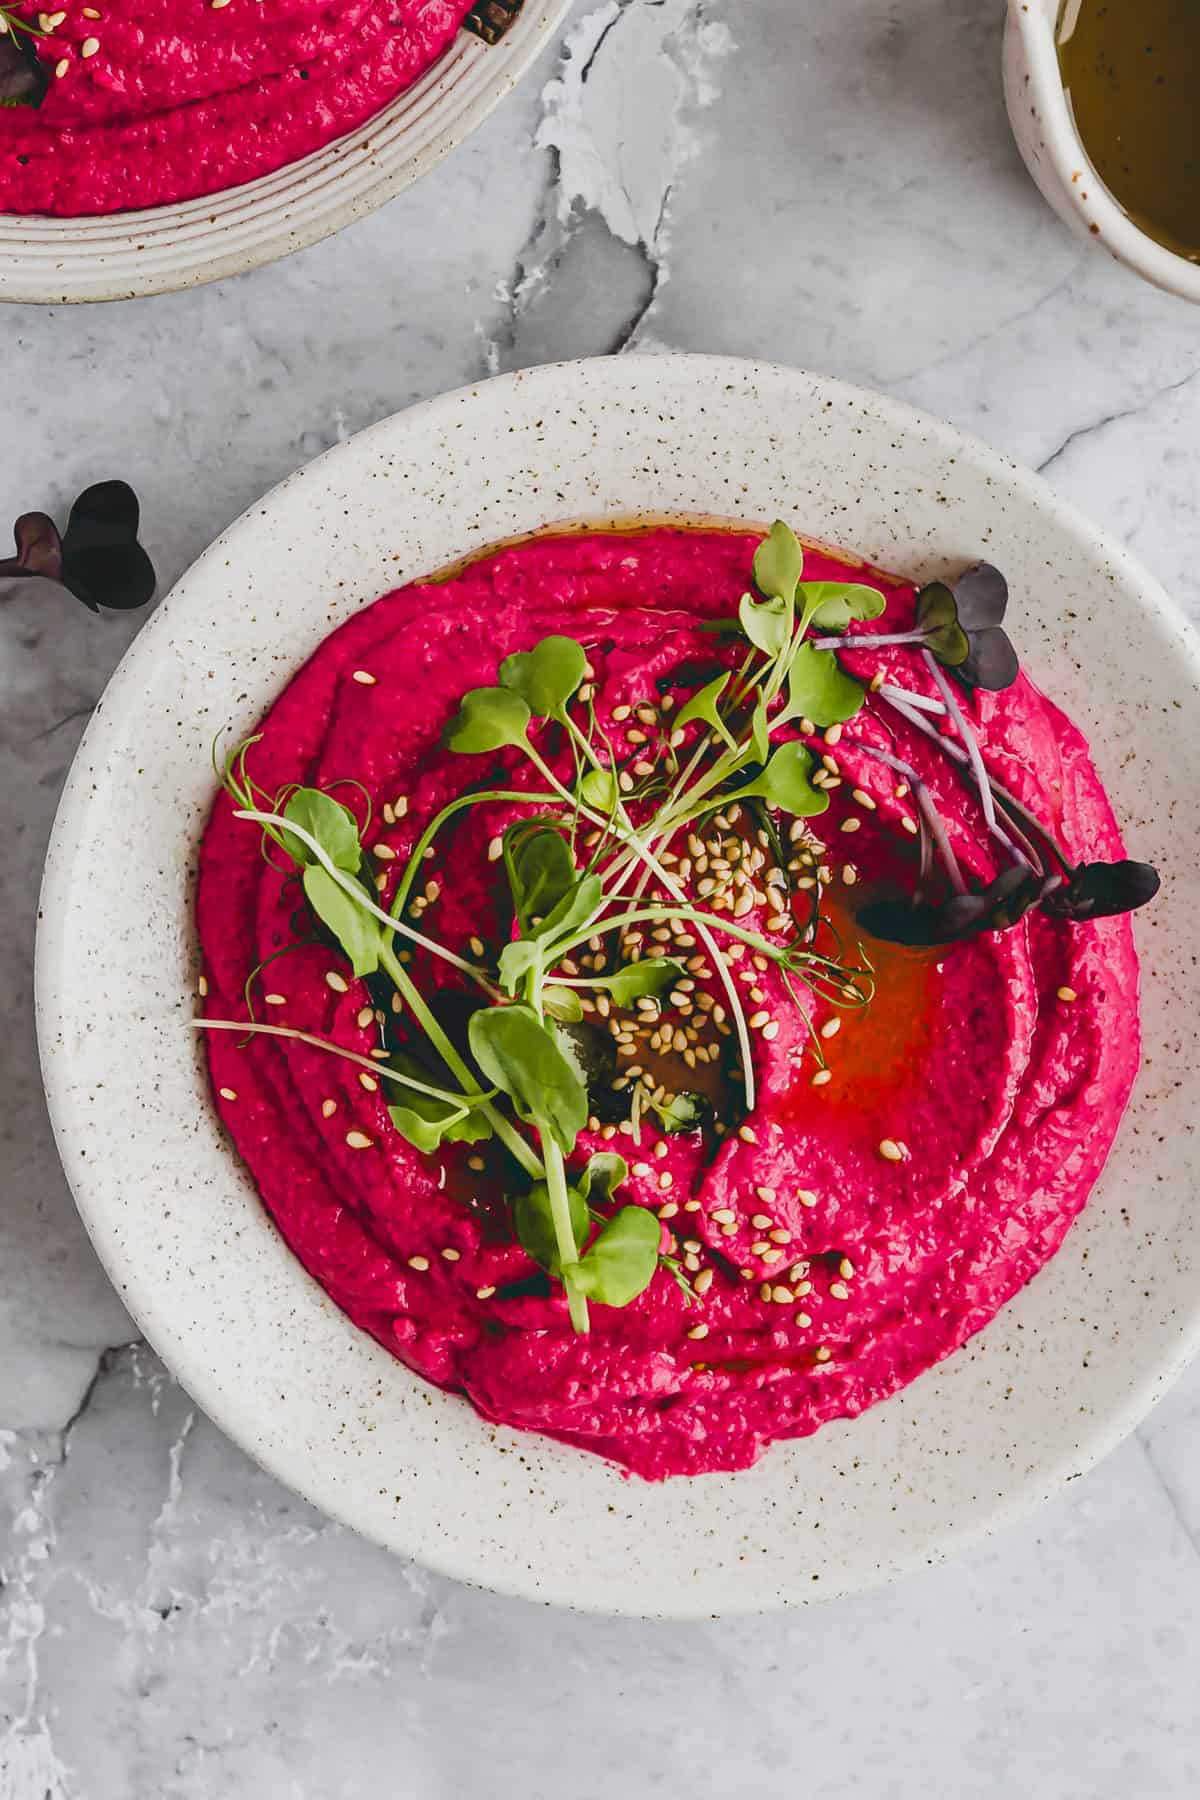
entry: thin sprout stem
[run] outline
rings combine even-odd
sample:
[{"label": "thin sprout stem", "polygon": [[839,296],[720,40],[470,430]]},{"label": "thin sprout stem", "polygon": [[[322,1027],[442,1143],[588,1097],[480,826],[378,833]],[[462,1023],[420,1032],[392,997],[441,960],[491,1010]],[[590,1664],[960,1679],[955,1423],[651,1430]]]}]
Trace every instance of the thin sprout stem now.
[{"label": "thin sprout stem", "polygon": [[467,961],[437,942],[396,919],[373,902],[354,878],[338,868],[315,838],[304,828],[276,814],[246,808],[234,813],[237,818],[287,832],[305,845],[337,886],[361,908],[392,932],[396,932],[465,974],[498,998],[498,993],[482,969]]},{"label": "thin sprout stem", "polygon": [[[465,1105],[469,1108],[478,1105],[478,1098],[421,1082],[382,1063],[362,1056],[319,1036],[295,1028],[266,1025],[255,1022],[198,1018],[189,1022],[193,1029],[208,1031],[235,1031],[245,1034],[269,1036],[297,1041],[332,1054],[376,1075],[397,1083],[411,1090],[452,1105]],[[498,1090],[492,1089],[486,1098],[492,1098]]]}]

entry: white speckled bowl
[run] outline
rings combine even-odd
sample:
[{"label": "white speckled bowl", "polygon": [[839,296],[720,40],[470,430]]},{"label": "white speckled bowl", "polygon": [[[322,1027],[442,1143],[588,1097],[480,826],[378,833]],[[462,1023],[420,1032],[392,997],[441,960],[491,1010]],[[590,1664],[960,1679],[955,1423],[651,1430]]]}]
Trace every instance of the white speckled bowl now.
[{"label": "white speckled bowl", "polygon": [[422,175],[480,125],[546,45],[565,14],[570,0],[529,0],[499,45],[488,46],[465,30],[420,79],[365,124],[309,156],[244,185],[182,203],[94,217],[56,218],[0,213],[0,301],[60,303],[122,299],[179,290],[245,272],[317,242],[378,208]]},{"label": "white speckled bowl", "polygon": [[[680,1616],[753,1611],[847,1592],[935,1560],[1026,1510],[1092,1463],[1139,1420],[1200,1338],[1200,1280],[1195,1269],[1200,981],[1194,950],[1200,805],[1200,648],[1150,577],[1036,478],[950,426],[832,380],[738,360],[667,356],[596,361],[533,370],[445,396],[375,426],[290,478],[227,531],[163,602],[120,666],[84,738],[63,798],[46,869],[37,968],[39,1027],[48,1097],[65,1168],[97,1250],[138,1323],[204,1409],[263,1465],[332,1515],[442,1571],[504,1591],[602,1611]],[[350,1325],[283,1246],[216,1123],[189,1018],[196,977],[189,880],[213,786],[208,753],[218,728],[244,732],[326,632],[385,590],[489,543],[554,521],[644,512],[792,518],[809,532],[919,580],[985,555],[1006,567],[1024,662],[1093,735],[1099,765],[1138,853],[1163,870],[1164,892],[1137,920],[1144,963],[1145,1062],[1134,1103],[1104,1177],[1057,1259],[967,1348],[864,1417],[770,1451],[752,1471],[646,1486],[587,1454],[485,1424],[463,1400],[432,1390]]]}]

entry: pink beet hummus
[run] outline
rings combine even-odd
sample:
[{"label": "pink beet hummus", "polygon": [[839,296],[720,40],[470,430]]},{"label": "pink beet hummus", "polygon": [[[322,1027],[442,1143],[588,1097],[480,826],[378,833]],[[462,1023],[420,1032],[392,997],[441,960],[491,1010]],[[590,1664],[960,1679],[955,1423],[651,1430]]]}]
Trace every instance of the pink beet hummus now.
[{"label": "pink beet hummus", "polygon": [[0,111],[0,211],[22,214],[85,215],[167,204],[231,188],[295,161],[370,119],[442,55],[461,26],[472,0],[275,0],[269,5],[241,0],[106,0],[97,8],[67,0],[55,11],[20,4],[19,17],[55,21],[49,33],[34,40],[50,81],[41,109],[17,107]]},{"label": "pink beet hummus", "polygon": [[[464,1395],[484,1417],[596,1452],[647,1478],[745,1468],[774,1440],[802,1436],[887,1398],[978,1332],[1056,1250],[1085,1201],[1113,1140],[1138,1063],[1137,968],[1128,918],[1070,927],[1034,913],[1013,928],[930,951],[868,944],[878,981],[876,1000],[824,1041],[829,1078],[814,1085],[810,1038],[768,971],[742,971],[780,1030],[755,1040],[756,1112],[717,1140],[697,1130],[670,1136],[645,1119],[639,1143],[603,1124],[581,1136],[575,1158],[619,1148],[632,1166],[627,1195],[662,1218],[665,1243],[706,1273],[697,1305],[663,1272],[625,1309],[594,1306],[591,1336],[573,1336],[561,1288],[545,1291],[508,1225],[494,1146],[451,1145],[426,1157],[390,1128],[382,1094],[365,1091],[351,1066],[298,1043],[213,1035],[207,1046],[219,1111],[273,1219],[298,1258],[347,1315],[430,1383]],[[597,717],[618,738],[628,707],[659,700],[714,653],[702,622],[727,616],[749,584],[757,535],[662,529],[540,538],[484,557],[447,580],[404,587],[361,612],[322,644],[266,715],[250,766],[264,787],[356,778],[374,800],[371,840],[404,856],[427,819],[480,771],[439,744],[465,688],[493,684],[498,660],[554,631],[578,638],[595,671]],[[1079,731],[1023,675],[1014,687],[970,702],[985,757],[1019,799],[1037,806],[1079,858],[1120,856],[1119,832]],[[202,845],[198,913],[210,1017],[244,1017],[243,985],[251,968],[291,939],[295,892],[261,858],[258,839],[221,797]],[[912,799],[888,768],[839,747],[832,757],[842,781],[815,827],[830,849],[829,912],[852,939],[857,895],[913,854]],[[430,867],[438,891],[426,917],[446,943],[464,944],[486,918],[504,936],[505,885],[487,847],[518,811],[498,804],[466,812]],[[270,1016],[367,1054],[380,1032],[362,983],[328,984],[345,960],[314,945],[269,964]],[[887,740],[927,780],[965,867],[982,875],[976,801],[925,738]],[[884,630],[911,624],[914,590],[855,566],[850,573],[888,594]],[[847,578],[847,564],[809,551],[806,578]],[[864,740],[882,728],[864,713],[855,728]],[[868,679],[879,658],[846,661]],[[371,1147],[348,1149],[347,1130],[360,1131]]]}]

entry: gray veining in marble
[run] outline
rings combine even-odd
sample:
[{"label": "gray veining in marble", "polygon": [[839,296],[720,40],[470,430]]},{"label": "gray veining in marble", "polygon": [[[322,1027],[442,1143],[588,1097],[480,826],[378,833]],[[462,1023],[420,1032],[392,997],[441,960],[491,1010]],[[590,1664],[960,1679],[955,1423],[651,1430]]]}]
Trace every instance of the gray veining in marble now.
[{"label": "gray veining in marble", "polygon": [[[1189,1800],[1200,1791],[1200,1373],[1187,1377],[1134,1438],[1027,1524],[922,1579],[806,1615],[678,1628],[580,1619],[478,1594],[401,1564],[328,1524],[260,1473],[193,1409],[135,1335],[85,1242],[59,1170],[40,1098],[30,1011],[35,889],[56,795],[87,712],[139,622],[28,600],[0,614],[0,960],[0,1800],[332,1800],[384,1791],[407,1800],[456,1800],[463,1794],[719,1800],[750,1790],[906,1800],[934,1788],[965,1800]],[[1055,486],[1125,538],[1197,618],[1194,553],[1200,431],[1200,316],[1068,238],[1023,175],[1002,112],[997,0],[579,0],[560,47],[466,147],[386,211],[287,263],[190,295],[74,311],[5,311],[0,520],[37,505],[60,509],[85,482],[117,472],[135,482],[165,587],[250,500],[332,441],[418,398],[497,370],[562,356],[672,347],[761,355],[849,377],[948,416],[1043,470]]]}]

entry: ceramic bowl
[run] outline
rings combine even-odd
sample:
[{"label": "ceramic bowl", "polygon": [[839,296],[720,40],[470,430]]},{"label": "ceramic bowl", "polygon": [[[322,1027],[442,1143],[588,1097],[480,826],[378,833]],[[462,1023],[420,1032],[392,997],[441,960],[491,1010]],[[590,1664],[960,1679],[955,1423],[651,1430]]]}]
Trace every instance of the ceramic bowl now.
[{"label": "ceramic bowl", "polygon": [[502,40],[492,47],[465,31],[420,79],[364,125],[309,156],[247,184],[183,203],[93,217],[51,218],[0,213],[0,300],[41,303],[113,300],[173,291],[240,274],[313,244],[378,208],[423,174],[479,126],[544,48],[565,14],[569,0],[530,0]]},{"label": "ceramic bowl", "polygon": [[1062,83],[1055,36],[1063,0],[1009,0],[1003,52],[1004,89],[1009,116],[1020,153],[1044,198],[1077,235],[1099,245],[1154,285],[1192,301],[1200,301],[1200,265],[1164,247],[1135,224],[1104,184],[1090,160],[1075,125]]},{"label": "ceramic bowl", "polygon": [[[499,1590],[599,1611],[678,1616],[754,1611],[841,1594],[935,1560],[1021,1513],[1092,1463],[1138,1421],[1200,1337],[1194,1197],[1200,1184],[1200,971],[1194,954],[1200,802],[1200,649],[1146,572],[1034,476],[948,425],[835,381],[768,365],[716,358],[635,356],[541,368],[449,394],[372,427],[284,482],[226,532],[165,599],[127,654],[86,732],[63,797],[47,862],[37,960],[39,1028],[48,1098],[65,1167],[92,1240],[137,1323],[201,1406],[264,1466],[338,1520],[431,1567]],[[1008,619],[1028,668],[1083,724],[1131,842],[1164,872],[1163,894],[1136,919],[1144,967],[1144,1070],[1108,1168],[1057,1258],[965,1349],[863,1417],[774,1448],[748,1471],[645,1485],[591,1455],[485,1423],[461,1398],[430,1388],[349,1323],[283,1246],[215,1118],[193,1032],[197,964],[190,895],[197,845],[214,792],[209,750],[218,730],[243,735],[326,633],[385,590],[502,539],[560,521],[643,514],[793,520],[806,532],[918,581],[986,557],[1004,565],[1014,595]]]}]

